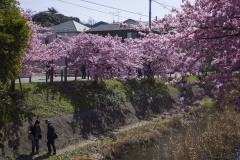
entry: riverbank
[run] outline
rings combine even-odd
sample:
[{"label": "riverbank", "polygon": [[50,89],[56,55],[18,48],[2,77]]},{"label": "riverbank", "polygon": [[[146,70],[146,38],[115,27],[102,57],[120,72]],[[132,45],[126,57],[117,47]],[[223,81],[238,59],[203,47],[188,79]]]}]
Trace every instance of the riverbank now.
[{"label": "riverbank", "polygon": [[142,146],[146,147],[150,147],[159,142],[159,138],[165,138],[172,133],[173,130],[182,129],[186,128],[186,126],[183,126],[182,122],[184,119],[192,117],[194,115],[206,113],[206,115],[213,112],[212,103],[210,99],[206,99],[201,102],[203,104],[193,109],[188,113],[184,112],[178,115],[169,116],[165,116],[165,119],[162,118],[162,114],[148,121],[143,121],[123,127],[110,135],[95,140],[95,141],[80,147],[73,151],[69,150],[63,153],[53,157],[48,158],[52,160],[63,159],[72,159],[81,160],[85,158],[94,159],[125,159],[123,155],[127,155],[132,152],[139,150]]},{"label": "riverbank", "polygon": [[[58,155],[50,158],[51,160],[66,159],[83,160],[84,158],[95,159],[105,159],[110,160],[114,159],[121,160],[129,160],[136,158],[140,160],[161,158],[166,159],[214,159],[232,159],[236,158],[236,152],[240,147],[240,122],[238,121],[240,117],[239,113],[235,113],[234,106],[229,105],[222,108],[216,107],[210,99],[205,99],[202,103],[202,105],[195,108],[188,112],[173,116],[164,119],[157,117],[150,121],[140,123],[137,125],[132,125],[116,132],[116,133],[98,140],[87,145],[79,148],[73,151],[67,151],[63,154]],[[151,154],[148,153],[151,148]]]}]

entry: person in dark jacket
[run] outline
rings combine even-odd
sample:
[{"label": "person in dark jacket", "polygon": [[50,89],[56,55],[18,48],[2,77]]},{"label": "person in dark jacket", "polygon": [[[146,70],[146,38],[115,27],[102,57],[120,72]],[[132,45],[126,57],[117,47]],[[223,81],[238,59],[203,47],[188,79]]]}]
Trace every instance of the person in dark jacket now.
[{"label": "person in dark jacket", "polygon": [[82,79],[86,79],[86,73],[87,75],[86,70],[86,65],[81,65]]},{"label": "person in dark jacket", "polygon": [[47,70],[47,79],[49,79],[51,75],[51,61],[49,61],[46,66]]},{"label": "person in dark jacket", "polygon": [[[47,125],[47,140],[48,154],[51,154],[53,148],[53,153],[55,156],[56,152],[55,141],[56,136],[55,129],[51,122],[49,120],[45,120],[45,122]],[[52,149],[51,147],[52,145]]]},{"label": "person in dark jacket", "polygon": [[36,120],[34,125],[30,127],[30,134],[33,135],[34,139],[32,141],[32,154],[35,154],[35,148],[36,150],[36,154],[40,153],[39,152],[39,139],[40,139],[42,138],[40,125],[40,121]]}]

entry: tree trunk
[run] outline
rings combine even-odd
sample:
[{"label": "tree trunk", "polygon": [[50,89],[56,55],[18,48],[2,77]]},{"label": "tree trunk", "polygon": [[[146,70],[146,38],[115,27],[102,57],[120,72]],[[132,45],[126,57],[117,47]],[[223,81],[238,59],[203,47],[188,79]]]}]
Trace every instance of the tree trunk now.
[{"label": "tree trunk", "polygon": [[67,69],[68,65],[67,58],[65,58],[65,62],[64,75],[64,82],[67,82]]},{"label": "tree trunk", "polygon": [[19,77],[18,76],[20,87],[22,97],[24,97],[23,90],[22,89],[21,78]]},{"label": "tree trunk", "polygon": [[15,80],[11,80],[10,91],[11,93],[15,92]]}]

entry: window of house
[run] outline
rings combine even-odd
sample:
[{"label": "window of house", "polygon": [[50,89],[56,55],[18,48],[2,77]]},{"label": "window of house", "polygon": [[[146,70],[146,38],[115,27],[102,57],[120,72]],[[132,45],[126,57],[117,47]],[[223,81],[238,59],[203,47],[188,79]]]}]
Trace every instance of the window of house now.
[{"label": "window of house", "polygon": [[43,39],[45,40],[45,44],[49,44],[49,42],[48,38]]},{"label": "window of house", "polygon": [[137,38],[137,32],[127,32],[127,38],[134,38],[132,39]]}]

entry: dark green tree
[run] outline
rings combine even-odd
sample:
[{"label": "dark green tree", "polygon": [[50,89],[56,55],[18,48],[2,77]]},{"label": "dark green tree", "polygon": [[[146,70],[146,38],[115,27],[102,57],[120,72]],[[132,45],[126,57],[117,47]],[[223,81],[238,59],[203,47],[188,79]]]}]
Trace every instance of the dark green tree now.
[{"label": "dark green tree", "polygon": [[41,25],[42,26],[47,27],[55,25],[60,24],[60,21],[57,15],[55,14],[54,14],[47,12],[40,12],[36,14],[33,17],[33,21]]},{"label": "dark green tree", "polygon": [[32,16],[34,22],[40,25],[45,27],[49,27],[55,25],[59,25],[57,24],[63,23],[70,20],[73,20],[80,23],[80,19],[76,17],[69,17],[59,13],[58,12],[55,8],[51,7],[53,8],[48,8],[48,11],[46,11],[40,12]]},{"label": "dark green tree", "polygon": [[27,23],[27,18],[22,17],[20,9],[18,7],[18,2],[14,0],[1,0],[0,3],[0,114],[1,112],[0,121],[0,130],[7,122],[13,122],[13,120],[19,120],[19,115],[17,111],[15,106],[18,106],[18,102],[14,100],[13,94],[10,94],[9,89],[10,80],[13,82],[18,77],[21,72],[22,66],[22,59],[25,49],[28,45],[28,41],[30,37],[30,28]]},{"label": "dark green tree", "polygon": [[48,12],[53,13],[51,14],[55,14],[59,12],[53,7],[50,8],[48,8]]},{"label": "dark green tree", "polygon": [[0,3],[0,58],[0,83],[4,85],[5,85],[9,84],[10,80],[14,80],[20,75],[22,66],[22,62],[21,62],[24,52],[24,51],[28,44],[28,41],[30,37],[30,28],[27,23],[27,20],[23,17],[22,16],[20,10],[18,6],[18,2],[14,0],[1,0]]}]

